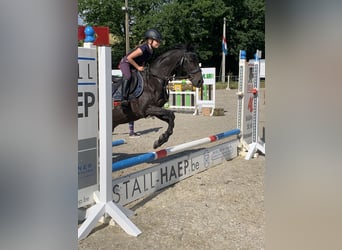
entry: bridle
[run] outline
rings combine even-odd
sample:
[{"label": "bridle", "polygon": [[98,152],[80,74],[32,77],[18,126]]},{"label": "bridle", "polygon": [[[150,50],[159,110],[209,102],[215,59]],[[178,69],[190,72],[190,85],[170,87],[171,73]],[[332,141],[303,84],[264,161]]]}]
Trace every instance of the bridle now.
[{"label": "bridle", "polygon": [[[190,80],[194,78],[194,75],[201,71],[200,67],[198,66],[197,68],[187,73],[187,75],[179,76],[174,76],[173,79],[190,79]],[[196,55],[192,52],[185,52],[180,60],[179,65],[181,70],[184,69],[184,63],[186,60],[186,54],[192,54]]]}]

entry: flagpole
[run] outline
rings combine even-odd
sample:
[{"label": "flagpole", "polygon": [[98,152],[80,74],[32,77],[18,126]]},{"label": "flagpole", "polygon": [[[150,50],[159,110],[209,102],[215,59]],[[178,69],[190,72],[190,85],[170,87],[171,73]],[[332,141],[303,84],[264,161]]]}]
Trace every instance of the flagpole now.
[{"label": "flagpole", "polygon": [[[222,72],[221,79],[222,83],[225,83],[225,56],[226,56],[223,50],[222,51],[222,61],[221,70],[222,68],[221,74]],[[224,16],[223,22],[224,20],[223,25],[223,38],[221,39],[225,39],[226,37],[226,19]]]}]

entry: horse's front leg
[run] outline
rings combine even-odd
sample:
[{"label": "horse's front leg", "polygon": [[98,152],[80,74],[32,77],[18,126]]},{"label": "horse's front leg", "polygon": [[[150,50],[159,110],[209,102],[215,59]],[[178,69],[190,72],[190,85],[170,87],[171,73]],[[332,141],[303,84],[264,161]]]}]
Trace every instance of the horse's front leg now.
[{"label": "horse's front leg", "polygon": [[163,144],[167,142],[170,136],[173,133],[174,123],[175,116],[173,111],[167,110],[163,108],[157,107],[151,107],[146,110],[146,114],[152,116],[154,116],[163,121],[167,123],[168,123],[168,127],[166,131],[154,142],[153,148],[155,149],[159,147]]}]

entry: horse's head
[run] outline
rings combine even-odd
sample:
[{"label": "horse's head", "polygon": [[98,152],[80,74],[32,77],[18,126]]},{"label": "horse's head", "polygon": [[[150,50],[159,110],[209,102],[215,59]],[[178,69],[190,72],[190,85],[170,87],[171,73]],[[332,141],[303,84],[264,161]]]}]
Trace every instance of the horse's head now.
[{"label": "horse's head", "polygon": [[201,70],[199,66],[198,56],[189,48],[185,48],[184,46],[179,46],[162,54],[153,61],[150,67],[150,73],[155,77],[163,80],[167,80],[171,79],[171,77],[176,71],[176,77],[180,77],[183,79],[189,79],[195,87],[202,87],[203,83],[203,79]]},{"label": "horse's head", "polygon": [[203,78],[197,55],[194,52],[186,51],[180,61],[179,64],[183,76],[185,73],[185,77],[190,80],[195,87],[197,87],[201,88],[203,84]]}]

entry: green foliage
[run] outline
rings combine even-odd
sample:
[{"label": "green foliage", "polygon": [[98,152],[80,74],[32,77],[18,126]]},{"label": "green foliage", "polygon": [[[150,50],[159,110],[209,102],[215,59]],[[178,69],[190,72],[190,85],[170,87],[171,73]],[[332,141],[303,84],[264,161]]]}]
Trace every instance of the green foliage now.
[{"label": "green foliage", "polygon": [[242,0],[238,1],[234,0],[229,0],[225,3],[232,6],[232,19],[228,20],[228,48],[236,61],[238,58],[240,50],[247,50],[247,58],[252,58],[257,49],[261,50],[265,53],[265,4],[264,0]]},{"label": "green foliage", "polygon": [[[148,0],[129,0],[128,5],[133,9],[129,11],[130,17],[130,42],[131,48],[135,47],[143,38],[144,32],[150,28],[157,28],[162,34],[164,39],[162,45],[157,51],[157,55],[162,53],[167,50],[172,46],[179,43],[192,44],[199,55],[203,67],[216,67],[218,73],[221,65],[222,52],[221,48],[223,24],[223,18],[226,17],[227,23],[226,35],[228,50],[226,70],[237,75],[238,65],[239,50],[243,49],[247,51],[247,57],[252,58],[257,49],[262,50],[264,55],[265,49],[265,37],[264,33],[265,17],[265,0]],[[117,65],[122,56],[125,54],[125,12],[121,9],[124,5],[124,0],[79,0],[78,3],[80,16],[84,19],[87,24],[100,26],[108,26],[112,34],[119,38],[119,42],[113,45],[113,65]]]}]

